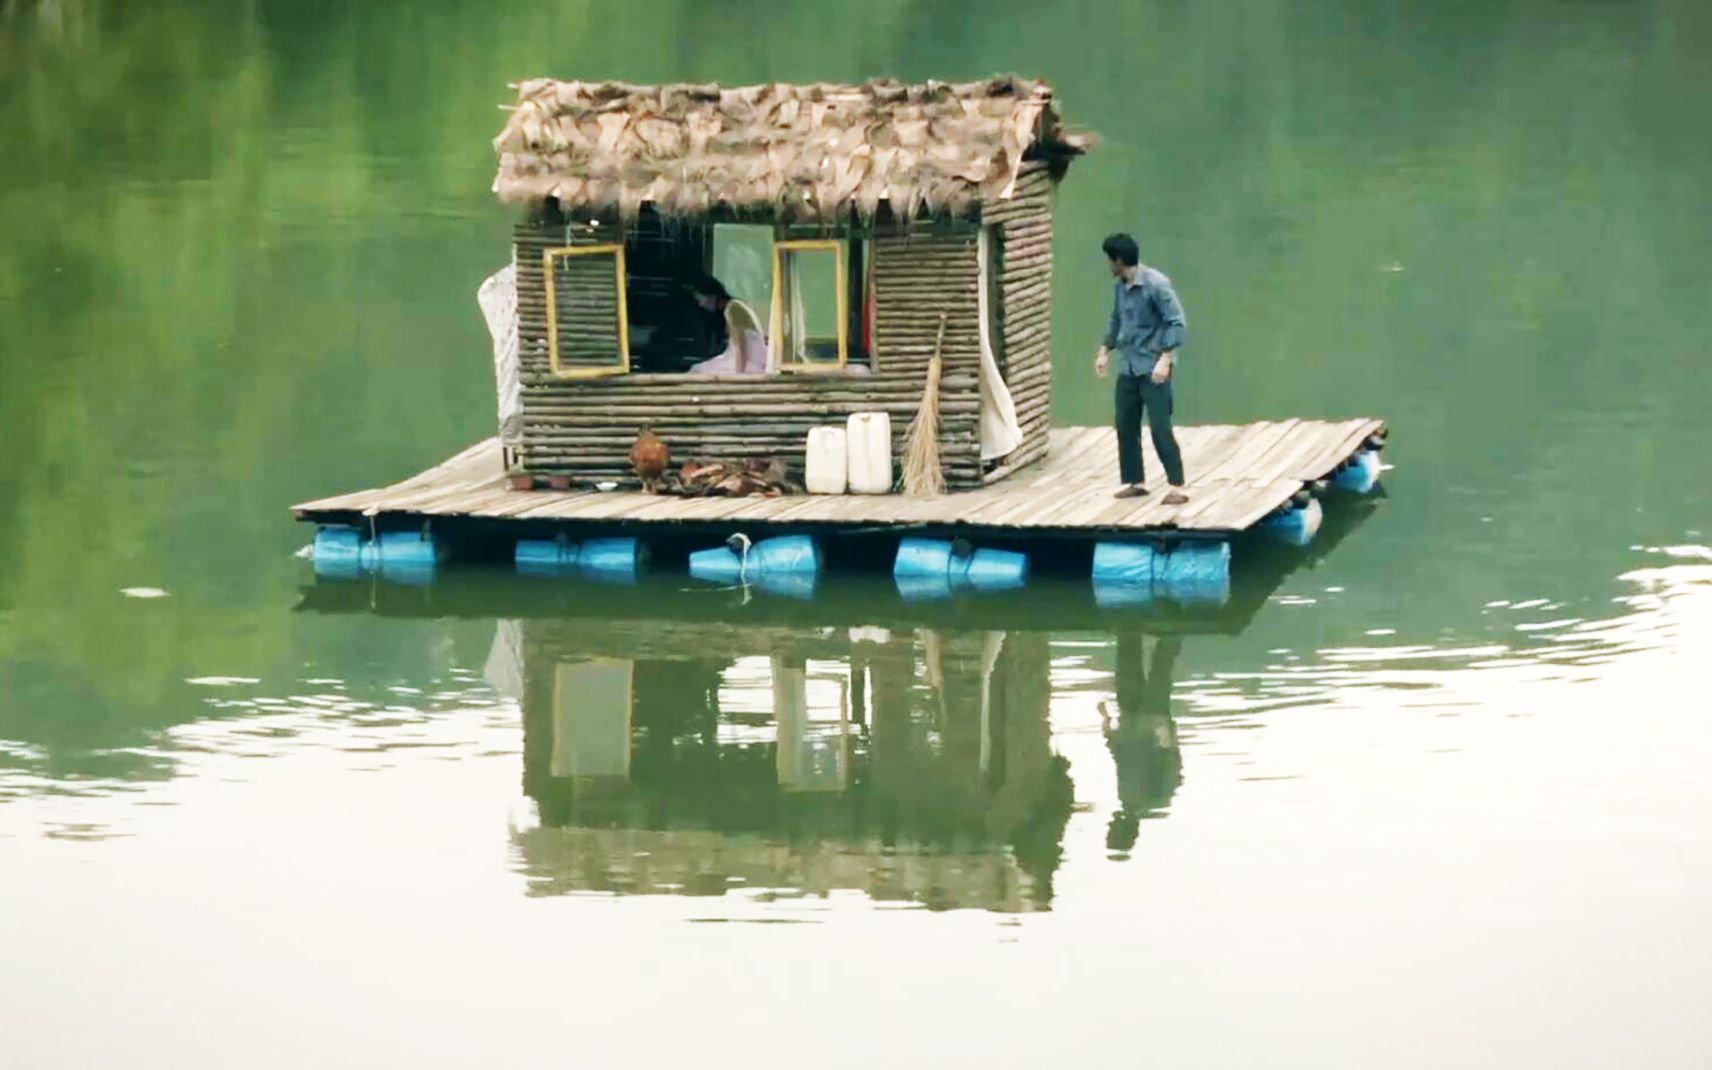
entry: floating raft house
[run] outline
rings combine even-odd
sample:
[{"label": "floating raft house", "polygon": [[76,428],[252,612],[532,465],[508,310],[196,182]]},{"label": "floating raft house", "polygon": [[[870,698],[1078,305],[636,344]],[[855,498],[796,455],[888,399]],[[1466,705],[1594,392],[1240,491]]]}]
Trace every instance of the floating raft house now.
[{"label": "floating raft house", "polygon": [[[1221,543],[1260,525],[1304,544],[1318,524],[1314,496],[1340,482],[1358,490],[1372,486],[1386,429],[1378,419],[1279,421],[1179,428],[1191,501],[1115,500],[1116,446],[1111,428],[1050,428],[1053,203],[1058,185],[1090,139],[1063,127],[1048,85],[1007,77],[968,83],[718,86],[525,81],[496,140],[496,195],[523,210],[512,239],[512,266],[485,283],[480,299],[495,338],[500,433],[398,484],[297,504],[296,517],[322,526],[316,556],[344,572],[433,568],[462,537],[517,542],[520,566],[574,565],[594,539],[602,560],[642,567],[651,542],[743,550],[752,539],[887,534],[914,540],[898,566],[934,559],[919,539],[962,539],[950,567],[963,576],[986,543],[1021,553],[1052,539],[1118,544],[1093,558],[1137,565],[1124,546],[1140,542],[1165,554],[1181,543]],[[904,457],[910,427],[930,395],[936,397],[933,443],[947,493],[683,497],[643,491],[631,454],[644,430],[669,449],[673,469],[689,460],[769,469],[801,484],[809,432],[882,413],[893,464]],[[765,369],[706,374],[685,280],[749,264],[751,322],[764,324]],[[819,570],[819,549],[789,557]],[[382,535],[415,531],[420,547]]]}]

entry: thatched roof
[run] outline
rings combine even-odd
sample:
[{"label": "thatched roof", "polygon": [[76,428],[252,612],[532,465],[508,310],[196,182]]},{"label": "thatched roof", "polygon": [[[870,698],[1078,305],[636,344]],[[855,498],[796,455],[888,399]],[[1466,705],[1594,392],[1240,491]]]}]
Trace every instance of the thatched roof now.
[{"label": "thatched roof", "polygon": [[493,189],[506,202],[538,203],[554,196],[567,211],[636,215],[645,202],[667,216],[694,216],[718,209],[790,219],[837,219],[852,211],[871,219],[883,202],[898,219],[945,213],[961,215],[977,204],[1007,198],[1025,158],[1062,158],[1083,151],[1087,139],[1061,131],[1050,88],[1043,82],[1003,77],[973,83],[761,85],[724,89],[714,85],[643,86],[536,79],[516,84],[517,104],[493,145],[500,162]]}]

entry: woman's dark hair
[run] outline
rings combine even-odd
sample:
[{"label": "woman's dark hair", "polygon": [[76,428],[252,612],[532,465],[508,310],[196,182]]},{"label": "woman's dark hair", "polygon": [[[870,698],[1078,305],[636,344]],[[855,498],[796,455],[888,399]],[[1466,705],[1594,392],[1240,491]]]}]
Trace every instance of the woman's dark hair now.
[{"label": "woman's dark hair", "polygon": [[710,274],[703,272],[697,272],[687,279],[686,284],[694,293],[714,297],[722,306],[732,300],[732,296],[719,280]]},{"label": "woman's dark hair", "polygon": [[1133,267],[1139,264],[1139,248],[1135,240],[1127,234],[1119,232],[1109,235],[1102,243],[1102,250],[1108,259],[1117,261],[1125,266]]}]

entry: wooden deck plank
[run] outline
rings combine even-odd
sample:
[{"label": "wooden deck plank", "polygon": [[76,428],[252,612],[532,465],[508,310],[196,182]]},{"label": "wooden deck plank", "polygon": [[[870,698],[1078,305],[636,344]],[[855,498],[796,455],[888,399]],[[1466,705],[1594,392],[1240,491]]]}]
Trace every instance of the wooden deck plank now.
[{"label": "wooden deck plank", "polygon": [[1046,470],[1035,479],[1036,483],[1054,479],[1058,473],[1097,466],[1099,455],[1110,453],[1109,463],[1116,464],[1115,434],[1104,428],[1082,428],[1082,434],[1067,442],[1062,450],[1055,441],[1048,455]]},{"label": "wooden deck plank", "polygon": [[959,518],[966,524],[979,526],[1012,527],[1039,513],[1044,505],[1066,492],[1058,485],[1023,489],[1019,493],[987,500],[977,508],[965,510]]},{"label": "wooden deck plank", "polygon": [[1173,524],[1182,506],[1164,504],[1163,499],[1167,492],[1156,487],[1143,499],[1116,499],[1075,518],[1076,526],[1095,528],[1122,528],[1136,530],[1167,527]]},{"label": "wooden deck plank", "polygon": [[421,512],[427,515],[463,515],[465,502],[493,493],[498,489],[491,480],[450,485],[432,498],[425,501],[418,499],[413,500],[412,511]]},{"label": "wooden deck plank", "polygon": [[385,507],[388,511],[433,513],[443,511],[446,503],[468,496],[471,492],[491,488],[495,481],[490,477],[446,482],[401,494],[389,493],[385,500]]},{"label": "wooden deck plank", "polygon": [[1110,498],[1117,488],[1115,431],[1108,427],[1053,428],[1047,457],[990,486],[931,498],[908,498],[901,495],[683,499],[625,491],[514,491],[506,484],[497,440],[484,440],[427,469],[384,487],[313,500],[293,507],[302,516],[372,512],[419,516],[464,516],[503,519],[652,524],[709,523],[873,527],[913,525],[1018,531],[1092,529],[1229,531],[1249,526],[1287,500],[1305,482],[1326,475],[1384,424],[1374,419],[1323,421],[1295,419],[1179,428],[1191,500],[1186,506],[1165,506],[1157,456],[1144,433],[1143,460],[1155,481],[1153,496],[1140,500]]},{"label": "wooden deck plank", "polygon": [[1253,429],[1232,445],[1228,455],[1208,474],[1211,480],[1228,482],[1241,479],[1253,466],[1263,463],[1266,456],[1280,443],[1286,440],[1300,422],[1294,419],[1253,425]]},{"label": "wooden deck plank", "polygon": [[1102,481],[1082,484],[1059,491],[1048,489],[1044,498],[1038,501],[1032,511],[1019,517],[1014,521],[1018,526],[1037,527],[1075,526],[1075,517],[1096,503],[1109,503],[1118,489],[1116,484]]},{"label": "wooden deck plank", "polygon": [[1282,479],[1256,493],[1252,493],[1227,503],[1225,508],[1216,519],[1230,530],[1244,530],[1256,524],[1281,505],[1289,501],[1302,486],[1302,482],[1294,479]]},{"label": "wooden deck plank", "polygon": [[1155,490],[1147,497],[1140,499],[1118,499],[1111,495],[1107,495],[1080,508],[1075,514],[1064,518],[1068,527],[1141,527],[1136,518],[1157,510],[1163,493]]},{"label": "wooden deck plank", "polygon": [[1086,450],[1075,457],[1065,458],[1041,478],[1031,481],[1028,487],[994,496],[981,509],[970,512],[971,521],[991,517],[1001,521],[1012,521],[1036,511],[1042,502],[1049,502],[1089,487],[1106,486],[1115,488],[1116,484],[1108,475],[1113,463],[1100,454],[1112,447],[1111,435],[1106,435],[1096,451]]},{"label": "wooden deck plank", "polygon": [[504,504],[483,509],[475,515],[487,518],[498,518],[519,517],[551,503],[562,502],[569,499],[592,497],[599,492],[589,491],[544,492],[523,492],[513,491],[511,497]]},{"label": "wooden deck plank", "polygon": [[1193,452],[1185,451],[1185,477],[1190,488],[1207,481],[1216,467],[1228,458],[1232,449],[1245,436],[1247,425],[1224,425],[1200,439]]},{"label": "wooden deck plank", "polygon": [[[1184,458],[1185,477],[1190,488],[1215,484],[1221,480],[1221,474],[1237,450],[1253,436],[1262,432],[1266,425],[1236,425],[1222,432],[1216,432],[1199,441],[1192,451],[1186,450]],[[1162,484],[1163,469],[1155,459],[1154,464],[1144,469],[1150,476],[1154,490]]]},{"label": "wooden deck plank", "polygon": [[1283,477],[1313,455],[1324,451],[1338,436],[1335,429],[1320,425],[1306,425],[1300,427],[1245,473],[1245,480],[1258,489]]},{"label": "wooden deck plank", "polygon": [[[948,523],[947,516],[958,517],[981,507],[983,503],[994,500],[990,494],[985,492],[994,488],[987,488],[982,492],[956,495],[957,505],[948,502],[952,495],[921,498],[904,498],[898,507],[896,522],[902,524],[935,523]],[[868,523],[878,522],[869,516]]]},{"label": "wooden deck plank", "polygon": [[524,502],[518,510],[509,514],[518,519],[552,519],[582,518],[582,510],[593,506],[583,500],[592,496],[589,492],[553,492],[549,494],[532,494],[533,503]]},{"label": "wooden deck plank", "polygon": [[859,521],[867,518],[868,512],[864,505],[845,501],[848,496],[832,495],[810,495],[780,500],[780,505],[767,516],[768,522],[815,521]]},{"label": "wooden deck plank", "polygon": [[1286,475],[1307,482],[1326,477],[1334,470],[1336,466],[1359,450],[1367,438],[1374,434],[1384,426],[1383,421],[1375,420],[1364,420],[1353,422],[1330,434],[1323,452],[1310,456],[1301,462],[1295,470],[1289,471]]},{"label": "wooden deck plank", "polygon": [[478,510],[488,506],[500,504],[508,500],[512,492],[509,487],[502,484],[491,484],[484,490],[473,493],[455,502],[442,506],[447,512],[462,516],[471,516],[478,515]]},{"label": "wooden deck plank", "polygon": [[1207,486],[1204,490],[1191,494],[1189,502],[1179,507],[1170,519],[1179,526],[1186,524],[1193,528],[1204,524],[1208,527],[1215,527],[1214,517],[1227,503],[1248,493],[1248,488],[1226,481],[1218,481]]},{"label": "wooden deck plank", "polygon": [[598,497],[591,501],[573,498],[558,503],[547,510],[539,511],[539,515],[563,519],[623,521],[638,509],[656,500],[654,496],[637,491],[612,491],[608,492],[597,492]]},{"label": "wooden deck plank", "polygon": [[[1194,470],[1188,465],[1198,459],[1185,451],[1186,492],[1192,500],[1188,506],[1165,506],[1162,498],[1169,492],[1156,479],[1149,496],[1143,499],[1119,499],[1089,513],[1072,518],[1079,526],[1142,529],[1178,523],[1181,511],[1194,507],[1197,501],[1219,498],[1226,484],[1218,475],[1229,462],[1236,449],[1253,436],[1265,430],[1262,425],[1234,425],[1207,435],[1197,444],[1203,451]],[[1162,472],[1158,466],[1150,471]]]},{"label": "wooden deck plank", "polygon": [[1060,479],[1046,485],[1022,488],[1011,494],[992,497],[974,507],[963,510],[961,517],[966,523],[1012,526],[1018,519],[1038,510],[1041,504],[1065,492],[1064,481]]},{"label": "wooden deck plank", "polygon": [[632,503],[630,509],[623,515],[626,521],[675,521],[681,519],[691,504],[704,499],[659,495],[650,495],[646,501],[641,503]]},{"label": "wooden deck plank", "polygon": [[708,522],[722,519],[742,506],[747,499],[722,497],[709,497],[688,500],[674,517],[679,522]]},{"label": "wooden deck plank", "polygon": [[1323,442],[1333,427],[1323,421],[1283,420],[1281,429],[1247,443],[1236,452],[1224,471],[1228,479],[1223,480],[1239,492],[1219,496],[1199,505],[1192,502],[1175,520],[1182,526],[1238,531],[1256,521],[1240,517],[1262,517],[1289,500],[1301,487],[1303,481],[1288,479],[1283,475],[1310,450],[1323,449]]}]

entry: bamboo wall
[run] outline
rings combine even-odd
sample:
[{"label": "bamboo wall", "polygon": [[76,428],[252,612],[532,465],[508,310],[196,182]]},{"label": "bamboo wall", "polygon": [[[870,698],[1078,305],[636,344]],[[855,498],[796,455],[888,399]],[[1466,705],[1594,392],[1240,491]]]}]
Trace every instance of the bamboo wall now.
[{"label": "bamboo wall", "polygon": [[[542,250],[559,245],[622,241],[616,226],[522,223],[515,230],[524,421],[518,464],[529,472],[570,475],[579,480],[631,480],[628,450],[645,423],[668,444],[676,461],[705,457],[720,460],[779,457],[800,475],[807,432],[816,425],[839,424],[852,412],[881,410],[891,415],[895,461],[900,460],[909,424],[919,406],[941,311],[948,314],[939,410],[939,445],[948,488],[978,487],[1045,455],[1049,400],[1050,180],[1043,165],[1027,165],[1019,182],[1017,199],[985,214],[1002,231],[1003,265],[999,280],[1003,350],[1024,433],[1023,445],[993,471],[984,472],[980,452],[977,224],[918,224],[913,230],[876,233],[873,244],[876,297],[872,374],[718,377],[637,374],[580,380],[560,379],[550,371]],[[604,322],[560,317],[561,352],[612,336]]]}]

